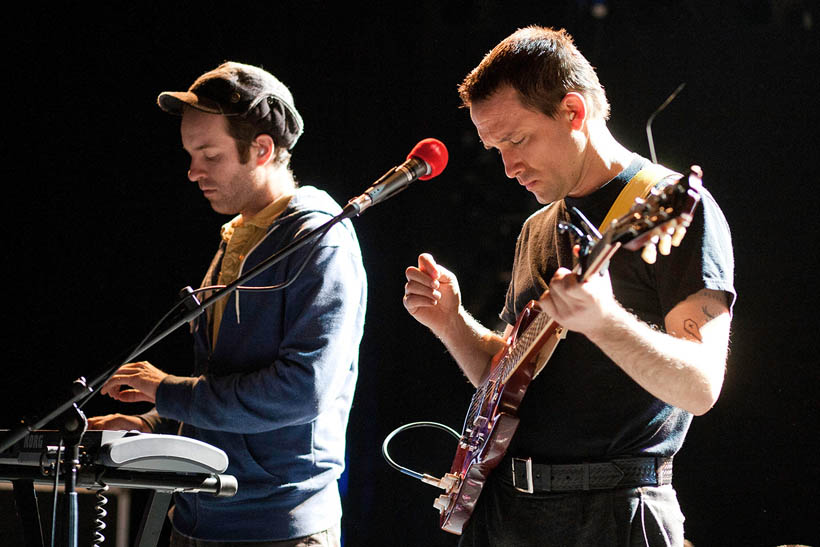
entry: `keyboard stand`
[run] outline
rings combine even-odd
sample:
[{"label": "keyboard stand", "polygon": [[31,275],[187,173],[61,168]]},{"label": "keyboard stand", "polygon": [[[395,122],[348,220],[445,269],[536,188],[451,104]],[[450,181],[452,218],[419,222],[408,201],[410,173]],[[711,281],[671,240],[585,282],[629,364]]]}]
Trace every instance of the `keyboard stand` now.
[{"label": "keyboard stand", "polygon": [[36,493],[33,480],[23,479],[17,480],[12,480],[15,507],[23,528],[23,534],[26,547],[45,547]]},{"label": "keyboard stand", "polygon": [[145,509],[140,525],[139,531],[134,545],[137,547],[156,547],[160,537],[163,526],[172,497],[172,492],[160,491],[155,490],[151,492],[149,501]]}]

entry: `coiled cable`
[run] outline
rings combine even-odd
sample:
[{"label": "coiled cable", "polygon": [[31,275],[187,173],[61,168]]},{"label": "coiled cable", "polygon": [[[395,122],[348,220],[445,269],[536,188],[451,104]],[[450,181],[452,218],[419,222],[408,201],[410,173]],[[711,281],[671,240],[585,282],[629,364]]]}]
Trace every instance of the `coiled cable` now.
[{"label": "coiled cable", "polygon": [[92,536],[93,540],[93,547],[100,547],[105,540],[105,536],[101,533],[105,530],[106,526],[104,519],[108,514],[105,506],[108,502],[108,498],[104,495],[109,489],[108,485],[103,484],[102,488],[96,490],[96,495],[97,501],[94,508],[95,518],[93,522],[94,528]]}]

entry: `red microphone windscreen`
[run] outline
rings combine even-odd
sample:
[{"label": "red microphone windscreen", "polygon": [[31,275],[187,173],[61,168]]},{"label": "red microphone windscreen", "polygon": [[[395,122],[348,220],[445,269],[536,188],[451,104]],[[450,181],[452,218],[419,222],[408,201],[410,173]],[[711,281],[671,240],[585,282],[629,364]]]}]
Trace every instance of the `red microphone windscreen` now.
[{"label": "red microphone windscreen", "polygon": [[431,173],[427,175],[419,177],[422,180],[428,180],[439,175],[447,165],[449,156],[446,146],[439,140],[432,138],[427,138],[420,141],[411,151],[408,155],[407,159],[414,157],[425,161],[431,168]]}]

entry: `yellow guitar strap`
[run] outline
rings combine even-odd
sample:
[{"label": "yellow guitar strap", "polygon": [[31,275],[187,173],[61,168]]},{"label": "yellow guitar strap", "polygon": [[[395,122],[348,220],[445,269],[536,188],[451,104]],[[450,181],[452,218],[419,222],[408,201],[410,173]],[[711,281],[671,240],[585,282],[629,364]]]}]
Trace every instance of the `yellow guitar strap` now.
[{"label": "yellow guitar strap", "polygon": [[626,214],[634,203],[636,198],[647,196],[652,188],[659,182],[664,179],[673,175],[678,176],[681,175],[662,166],[652,163],[650,163],[633,176],[624,187],[616,199],[599,228],[602,233],[606,231],[614,219],[616,219]]}]

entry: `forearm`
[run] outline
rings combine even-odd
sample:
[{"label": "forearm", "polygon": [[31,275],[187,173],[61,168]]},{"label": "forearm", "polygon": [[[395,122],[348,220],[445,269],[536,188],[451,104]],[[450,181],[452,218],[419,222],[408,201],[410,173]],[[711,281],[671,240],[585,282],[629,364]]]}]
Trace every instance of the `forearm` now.
[{"label": "forearm", "polygon": [[458,314],[454,316],[446,328],[441,331],[435,333],[445,346],[469,380],[474,386],[478,386],[487,374],[492,359],[505,345],[503,337],[483,326],[462,307],[459,307]]},{"label": "forearm", "polygon": [[587,337],[638,384],[658,399],[697,415],[703,414],[713,406],[719,395],[723,380],[726,358],[726,344],[721,341],[728,338],[729,314],[717,316],[699,330],[703,335],[700,341],[673,336],[651,327],[618,305],[610,311],[606,327],[586,333]]},{"label": "forearm", "polygon": [[[206,375],[195,378],[169,377],[158,389],[157,406],[160,415],[201,428],[238,433],[256,433],[308,423],[335,405],[341,391],[348,388],[355,378],[348,363],[339,362],[334,365],[315,362],[310,364],[291,362],[278,359],[273,365],[259,370],[222,376]],[[334,374],[340,377],[329,378]]]}]

